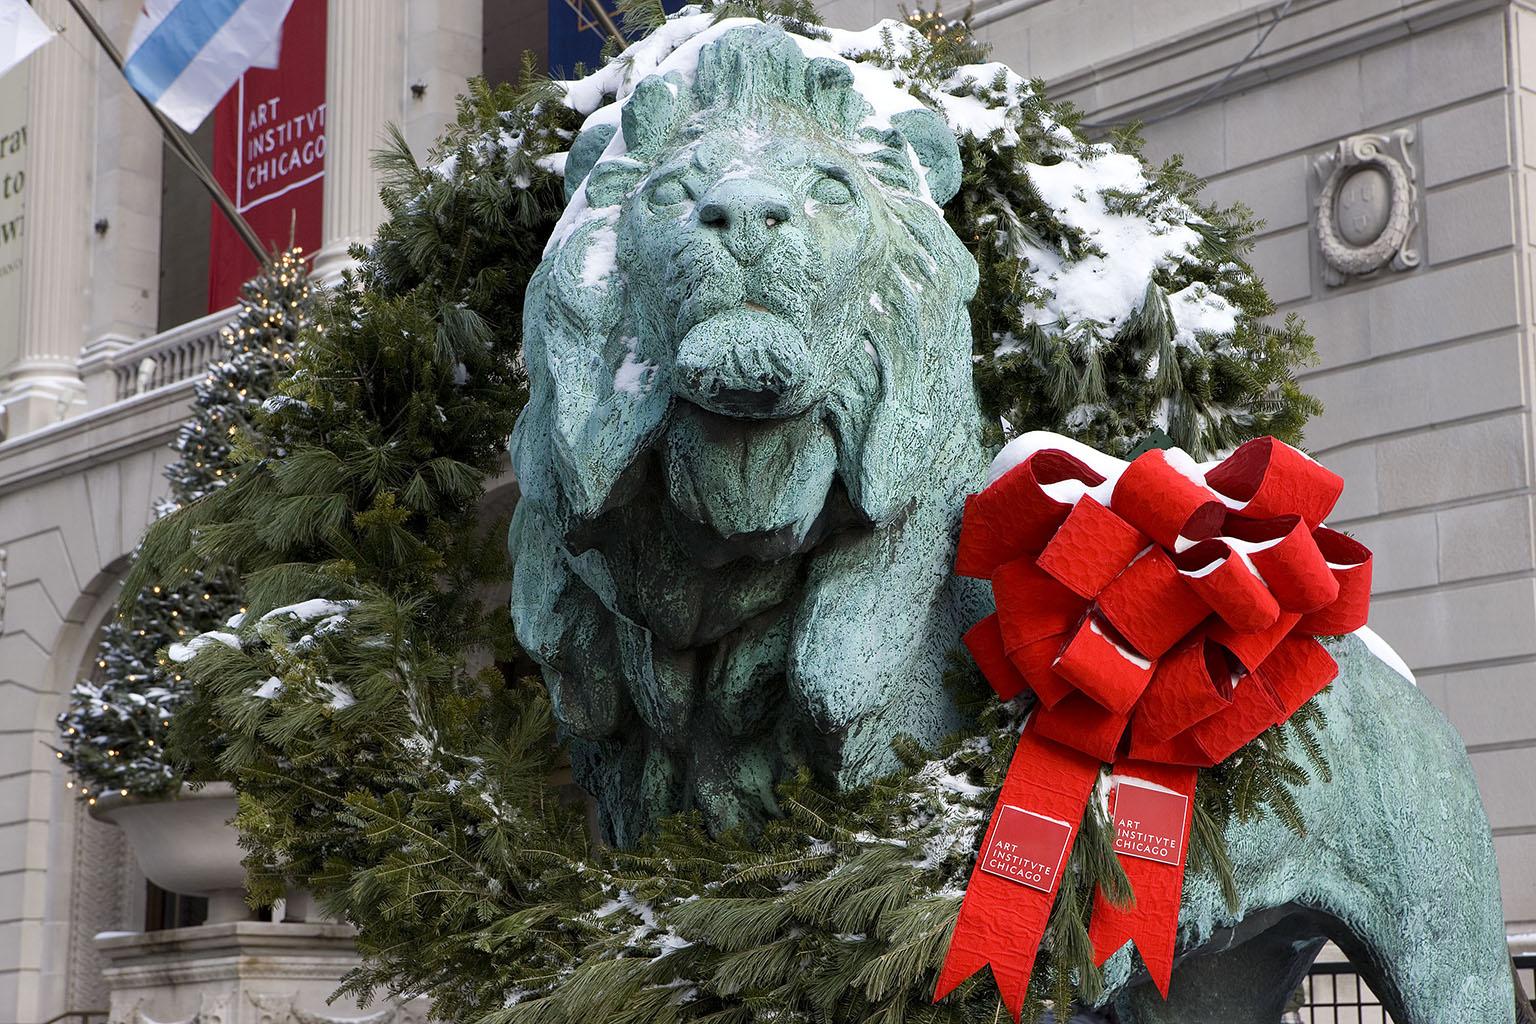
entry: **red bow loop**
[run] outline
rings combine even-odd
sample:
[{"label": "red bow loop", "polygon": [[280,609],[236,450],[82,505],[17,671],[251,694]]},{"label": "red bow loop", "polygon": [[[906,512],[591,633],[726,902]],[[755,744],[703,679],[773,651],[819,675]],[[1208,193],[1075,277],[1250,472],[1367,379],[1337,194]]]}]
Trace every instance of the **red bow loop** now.
[{"label": "red bow loop", "polygon": [[1154,547],[1132,562],[1098,595],[1097,605],[1103,615],[1137,652],[1148,658],[1159,658],[1211,615],[1211,607],[1178,571],[1169,555],[1162,548]]},{"label": "red bow loop", "polygon": [[1067,452],[1051,449],[1034,453],[979,493],[967,497],[957,552],[956,573],[963,576],[990,580],[997,567],[1025,556],[1038,555],[1074,506],[1050,495],[1047,486],[1073,480],[1094,487],[1104,482],[1104,477]]},{"label": "red bow loop", "polygon": [[1221,534],[1229,544],[1240,543],[1246,546],[1254,569],[1282,610],[1306,613],[1325,607],[1337,598],[1339,587],[1313,537],[1311,530],[1298,515],[1292,514],[1261,520],[1239,515],[1228,515]]},{"label": "red bow loop", "polygon": [[999,699],[1006,701],[1012,699],[1028,688],[1027,680],[1009,660],[1006,653],[998,615],[993,613],[980,621],[964,634],[962,641]]},{"label": "red bow loop", "polygon": [[1317,635],[1339,635],[1352,632],[1365,626],[1367,622],[1372,570],[1372,555],[1369,549],[1351,537],[1321,526],[1313,532],[1313,537],[1338,585],[1338,596],[1330,605],[1305,615],[1297,627],[1304,632]]},{"label": "red bow loop", "polygon": [[1162,547],[1173,551],[1180,536],[1198,540],[1212,536],[1217,532],[1225,516],[1225,508],[1210,492],[1190,480],[1171,465],[1164,450],[1153,449],[1144,453],[1127,466],[1114,488],[1111,506],[1119,515],[1148,535]]},{"label": "red bow loop", "polygon": [[1151,682],[1138,706],[1135,723],[1136,735],[1154,743],[1163,743],[1230,706],[1233,694],[1233,675],[1227,657],[1221,647],[1205,637],[1184,645],[1161,660]]},{"label": "red bow loop", "polygon": [[1150,542],[1146,535],[1089,495],[1083,495],[1042,550],[1037,562],[1038,566],[1083,599],[1091,599],[1103,591]]},{"label": "red bow loop", "polygon": [[1185,578],[1190,588],[1235,632],[1243,633],[1266,629],[1278,619],[1281,610],[1274,596],[1236,552],[1224,540],[1212,539],[1197,544],[1173,556],[1173,562]]},{"label": "red bow loop", "polygon": [[1285,514],[1298,514],[1311,527],[1319,526],[1332,510],[1343,490],[1344,480],[1302,453],[1271,436],[1249,440],[1204,476],[1209,488],[1238,503],[1243,514],[1256,518],[1267,518]]},{"label": "red bow loop", "polygon": [[1152,662],[1129,649],[1112,634],[1112,628],[1093,615],[1088,615],[1062,650],[1055,667],[1058,674],[1072,684],[1078,691],[1109,711],[1119,714],[1129,714],[1152,679]]}]

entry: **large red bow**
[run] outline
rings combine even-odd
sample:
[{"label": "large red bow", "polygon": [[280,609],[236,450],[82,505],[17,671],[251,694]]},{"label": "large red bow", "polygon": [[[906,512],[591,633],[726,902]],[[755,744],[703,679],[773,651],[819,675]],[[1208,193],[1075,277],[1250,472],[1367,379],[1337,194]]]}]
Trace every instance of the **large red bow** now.
[{"label": "large red bow", "polygon": [[1136,897],[1132,907],[1117,907],[1097,893],[1090,929],[1097,964],[1132,940],[1165,997],[1171,974],[1197,768],[1213,766],[1292,714],[1333,680],[1338,666],[1314,637],[1352,632],[1367,622],[1371,552],[1321,523],[1342,493],[1342,479],[1298,451],[1267,436],[1247,443],[1206,472],[1180,452],[1148,451],[1111,478],[1068,452],[1074,442],[1039,449],[965,503],[956,572],[991,581],[997,610],[966,633],[965,643],[1000,699],[1011,699],[1028,687],[1038,699],[1013,758],[968,888],[934,998],[941,998],[989,963],[1005,1004],[1018,1017],[1063,866],[1104,762],[1113,762],[1111,804],[1117,847]]}]

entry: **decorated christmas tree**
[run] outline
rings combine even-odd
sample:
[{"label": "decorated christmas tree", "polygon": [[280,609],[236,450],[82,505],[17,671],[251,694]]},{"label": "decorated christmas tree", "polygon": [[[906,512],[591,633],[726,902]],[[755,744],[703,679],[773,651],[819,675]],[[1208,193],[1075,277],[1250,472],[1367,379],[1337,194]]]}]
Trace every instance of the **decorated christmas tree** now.
[{"label": "decorated christmas tree", "polygon": [[[149,584],[123,596],[118,613],[103,628],[92,675],[72,688],[68,710],[58,717],[61,740],[59,755],[71,772],[71,787],[87,800],[109,793],[155,797],[176,789],[183,773],[167,759],[165,743],[171,720],[190,690],[184,678],[166,656],[167,649],[223,625],[243,607],[238,578],[221,567],[198,567],[172,585]],[[178,456],[165,468],[170,496],[154,511],[162,517],[230,483],[237,473],[231,450],[292,360],[300,334],[309,324],[311,294],[301,252],[291,251],[278,255],[270,267],[244,288],[234,319],[220,332],[227,351],[196,384],[191,416],[182,424],[172,445]]]},{"label": "decorated christmas tree", "polygon": [[[979,63],[973,41],[940,18],[852,33],[821,29],[804,9],[777,13],[731,6],[674,15],[586,79],[474,92],[434,152],[419,162],[399,143],[387,157],[389,219],[357,268],[325,301],[318,331],[234,455],[237,478],[153,526],[131,585],[166,585],[206,566],[238,574],[250,614],[175,653],[196,709],[174,718],[174,748],[204,771],[236,782],[255,896],[276,899],[289,884],[311,889],[329,912],[355,923],[365,961],[350,981],[355,990],[430,994],[444,1019],[497,1022],[998,1021],[1005,1011],[991,982],[967,980],[942,1004],[929,1004],[978,847],[1030,700],[993,701],[960,650],[947,677],[967,726],[929,749],[896,736],[896,770],[845,788],[808,764],[774,778],[766,821],[730,828],[690,811],[668,815],[622,850],[599,841],[551,781],[561,744],[579,729],[576,684],[552,669],[536,680],[483,586],[508,577],[500,524],[484,520],[479,502],[528,395],[526,373],[570,374],[601,414],[572,426],[571,405],[547,402],[557,477],[582,480],[586,440],[630,423],[656,372],[605,300],[621,269],[612,233],[623,201],[654,171],[644,139],[677,129],[682,92],[727,94],[746,109],[787,78],[751,74],[752,47],[796,47],[819,63],[795,80],[815,116],[860,132],[850,82],[881,120],[852,152],[901,201],[940,215],[980,269],[968,350],[981,417],[975,449],[1045,427],[1122,457],[1159,434],[1204,460],[1266,433],[1295,443],[1313,404],[1291,375],[1313,352],[1299,324],[1268,325],[1273,308],[1243,258],[1251,225],[1241,212],[1209,209],[1178,165],[1147,168],[1129,140],[1088,142],[1067,112],[1002,65]],[[1223,836],[1232,822],[1271,817],[1291,836],[1306,831],[1292,793],[1329,772],[1317,706],[1307,704],[1205,773],[1194,805],[1189,870],[1230,907],[1239,904]],[[1129,892],[1104,807],[1088,802],[1023,1005],[1028,1015],[1103,995],[1087,922],[1097,891],[1121,903]],[[614,329],[599,352],[519,351],[571,320],[610,315]],[[706,45],[765,16],[775,30],[741,37],[736,80],[699,68]],[[694,198],[682,163],[646,200],[656,217]],[[858,206],[847,182],[829,176],[804,206]],[[919,179],[947,153],[933,114],[960,150],[958,180]],[[913,256],[914,282],[945,279]],[[766,230],[797,214],[764,207]],[[572,238],[587,246],[581,260],[560,255]],[[728,229],[730,209],[699,216]],[[547,670],[559,653],[529,649]],[[650,642],[630,634],[623,658]]]}]

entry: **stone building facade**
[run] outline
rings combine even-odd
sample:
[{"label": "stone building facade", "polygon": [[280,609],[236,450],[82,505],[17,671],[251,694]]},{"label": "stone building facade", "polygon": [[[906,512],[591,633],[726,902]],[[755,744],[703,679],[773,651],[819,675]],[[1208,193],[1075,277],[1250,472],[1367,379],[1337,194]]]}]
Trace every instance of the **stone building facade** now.
[{"label": "stone building facade", "polygon": [[[325,999],[353,959],[345,929],[329,923],[246,921],[184,929],[172,940],[146,944],[133,933],[169,920],[114,827],[91,818],[70,792],[49,744],[69,687],[89,673],[95,637],[110,611],[128,556],[167,486],[161,475],[198,374],[217,355],[224,312],[166,324],[162,289],[204,284],[175,273],[184,254],[162,245],[179,219],[205,215],[207,197],[177,184],[157,127],[65,0],[38,0],[34,7],[60,34],[0,82],[0,135],[26,141],[8,151],[0,175],[23,169],[29,182],[23,202],[0,207],[0,214],[25,214],[26,231],[0,240],[0,801],[0,1021],[37,1024],[69,1011],[107,1009],[107,969],[129,1002],[113,1008],[122,1020],[294,1021],[357,1017],[402,1024],[419,1019],[419,1008],[326,1006]],[[480,72],[482,0],[328,0],[325,97],[329,135],[318,271],[333,275],[344,264],[348,245],[370,237],[383,215],[371,155],[393,122],[422,153],[450,117],[465,79]],[[127,40],[140,0],[99,0],[90,7],[119,45]]]},{"label": "stone building facade", "polygon": [[[1509,931],[1518,945],[1536,942],[1536,802],[1525,779],[1536,751],[1536,535],[1532,422],[1536,183],[1536,5],[1509,0],[978,0],[974,21],[999,58],[1076,103],[1094,126],[1144,120],[1149,157],[1182,153],[1215,202],[1243,201],[1266,221],[1252,258],[1283,313],[1298,312],[1318,337],[1320,360],[1305,382],[1329,407],[1309,428],[1308,445],[1348,481],[1338,522],[1378,552],[1373,626],[1395,644],[1467,741],[1496,833]],[[47,746],[67,690],[84,672],[132,547],[164,485],[160,473],[197,372],[211,357],[221,316],[161,323],[167,207],[163,151],[151,120],[88,39],[65,0],[36,0],[37,9],[64,34],[28,60],[26,82],[0,78],[0,111],[24,110],[27,229],[9,250],[0,235],[0,776],[0,1021],[40,1024],[66,1011],[105,1008],[104,958],[147,979],[161,968],[127,935],[147,927],[146,886],[115,829],[82,813]],[[382,214],[368,157],[389,121],[400,124],[419,153],[449,116],[461,81],[518,49],[547,43],[526,26],[566,11],[564,5],[483,0],[328,0],[328,152],[320,271],[335,272],[350,242],[369,237]],[[1383,223],[1412,221],[1383,266],[1367,274],[1341,272],[1326,261],[1315,202],[1327,187],[1325,157],[1360,152],[1357,137],[1375,135],[1402,157],[1357,185],[1324,235],[1369,243]],[[308,947],[280,924],[252,921],[182,935],[186,955],[282,955],[313,964],[335,952],[335,927],[315,924]],[[831,0],[823,13],[847,28],[899,13],[895,0]],[[139,0],[98,0],[92,5],[115,38],[125,39]],[[143,1010],[153,1019],[184,1020],[200,1009],[196,1001]],[[0,177],[7,172],[6,128],[0,120]]]}]

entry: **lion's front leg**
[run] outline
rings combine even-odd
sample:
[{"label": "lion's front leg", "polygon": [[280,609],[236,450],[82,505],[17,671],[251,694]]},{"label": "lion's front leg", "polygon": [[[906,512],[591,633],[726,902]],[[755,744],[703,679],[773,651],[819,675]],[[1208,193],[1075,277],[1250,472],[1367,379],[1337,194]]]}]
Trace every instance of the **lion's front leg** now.
[{"label": "lion's front leg", "polygon": [[984,592],[951,574],[952,531],[956,508],[936,502],[915,508],[904,523],[888,529],[847,534],[827,544],[812,561],[792,633],[788,675],[789,693],[830,747],[831,762],[840,784],[857,784],[895,766],[890,739],[904,733],[931,747],[963,723],[943,680],[951,653],[959,649],[962,632],[990,610]]}]

